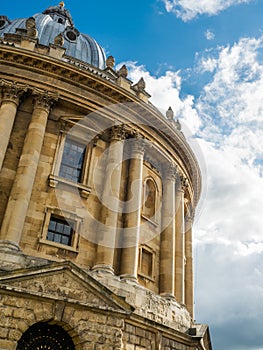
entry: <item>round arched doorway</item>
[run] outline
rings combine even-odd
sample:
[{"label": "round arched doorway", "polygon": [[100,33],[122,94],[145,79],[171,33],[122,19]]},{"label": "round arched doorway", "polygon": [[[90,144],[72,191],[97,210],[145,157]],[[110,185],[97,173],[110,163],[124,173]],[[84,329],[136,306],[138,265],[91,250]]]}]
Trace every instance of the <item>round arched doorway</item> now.
[{"label": "round arched doorway", "polygon": [[49,323],[39,322],[30,327],[22,336],[18,343],[16,350],[45,350],[43,349],[50,350],[75,350],[74,343],[69,335],[61,326],[48,324]]}]

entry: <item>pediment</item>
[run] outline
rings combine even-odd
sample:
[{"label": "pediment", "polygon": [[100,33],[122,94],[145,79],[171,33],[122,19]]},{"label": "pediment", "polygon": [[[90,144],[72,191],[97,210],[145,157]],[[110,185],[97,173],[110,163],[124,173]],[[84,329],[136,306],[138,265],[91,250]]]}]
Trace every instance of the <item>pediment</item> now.
[{"label": "pediment", "polygon": [[11,290],[15,292],[24,293],[43,298],[58,300],[71,303],[76,303],[87,307],[120,312],[124,313],[132,311],[130,305],[125,302],[123,298],[118,297],[90,275],[73,264],[68,262],[64,263],[53,263],[37,268],[30,268],[17,270],[0,275],[0,288]]}]

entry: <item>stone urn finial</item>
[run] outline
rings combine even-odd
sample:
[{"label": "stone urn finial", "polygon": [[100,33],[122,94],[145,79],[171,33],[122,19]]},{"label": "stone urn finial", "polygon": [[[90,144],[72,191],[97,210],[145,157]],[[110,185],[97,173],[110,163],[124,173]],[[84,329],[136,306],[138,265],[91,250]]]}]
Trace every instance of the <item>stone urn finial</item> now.
[{"label": "stone urn finial", "polygon": [[128,70],[126,66],[127,65],[123,65],[118,71],[117,73],[120,77],[127,78],[128,74]]},{"label": "stone urn finial", "polygon": [[35,19],[34,17],[29,17],[26,21],[25,26],[26,24],[27,35],[32,38],[37,38],[38,34],[38,32],[36,28],[36,24]]},{"label": "stone urn finial", "polygon": [[137,90],[139,92],[143,92],[145,90],[146,86],[146,84],[143,78],[141,78],[134,86],[135,90]]},{"label": "stone urn finial", "polygon": [[171,107],[172,106],[170,106],[167,111],[166,114],[167,119],[171,121],[172,121],[174,117],[174,113]]},{"label": "stone urn finial", "polygon": [[57,35],[54,39],[54,44],[58,46],[63,46],[64,42],[64,38],[62,34],[61,33]]},{"label": "stone urn finial", "polygon": [[106,61],[106,64],[107,68],[113,68],[115,64],[115,60],[113,56],[109,56]]}]

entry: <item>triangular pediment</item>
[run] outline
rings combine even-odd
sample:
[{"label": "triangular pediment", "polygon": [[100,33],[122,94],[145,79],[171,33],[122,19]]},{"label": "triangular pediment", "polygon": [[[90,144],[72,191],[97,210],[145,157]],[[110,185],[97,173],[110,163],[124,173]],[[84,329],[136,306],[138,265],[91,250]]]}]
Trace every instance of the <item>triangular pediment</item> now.
[{"label": "triangular pediment", "polygon": [[51,263],[44,266],[16,270],[11,272],[6,272],[0,275],[0,289],[7,289],[11,291],[29,294],[30,295],[72,303],[98,309],[115,311],[123,313],[128,313],[132,311],[130,305],[125,302],[124,299],[117,296],[95,279],[89,273],[68,262],[63,263]]}]

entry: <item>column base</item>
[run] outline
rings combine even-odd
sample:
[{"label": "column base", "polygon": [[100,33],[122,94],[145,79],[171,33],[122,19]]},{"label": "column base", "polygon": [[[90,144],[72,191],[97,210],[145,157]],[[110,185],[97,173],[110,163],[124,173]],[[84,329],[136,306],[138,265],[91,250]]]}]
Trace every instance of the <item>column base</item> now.
[{"label": "column base", "polygon": [[138,281],[137,276],[130,274],[124,274],[120,275],[120,277],[121,281],[126,282],[132,283],[134,284],[138,284]]},{"label": "column base", "polygon": [[171,293],[163,292],[164,293],[160,293],[160,296],[168,300],[172,300],[176,301],[176,300],[175,296]]},{"label": "column base", "polygon": [[104,264],[96,264],[96,265],[92,267],[92,271],[96,272],[107,273],[113,275],[115,275],[114,270],[112,267],[112,266]]},{"label": "column base", "polygon": [[16,242],[7,240],[0,240],[0,251],[13,252],[21,252],[21,250],[19,246]]},{"label": "column base", "polygon": [[6,270],[10,270],[18,268],[23,267],[26,265],[25,257],[22,252],[18,245],[14,242],[6,240],[0,240],[0,269]]}]

